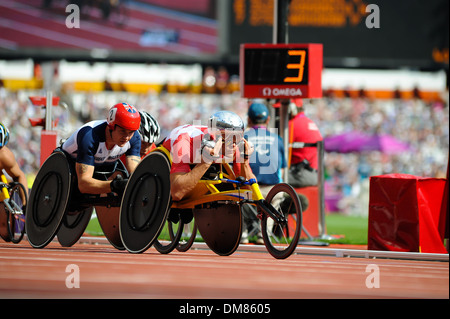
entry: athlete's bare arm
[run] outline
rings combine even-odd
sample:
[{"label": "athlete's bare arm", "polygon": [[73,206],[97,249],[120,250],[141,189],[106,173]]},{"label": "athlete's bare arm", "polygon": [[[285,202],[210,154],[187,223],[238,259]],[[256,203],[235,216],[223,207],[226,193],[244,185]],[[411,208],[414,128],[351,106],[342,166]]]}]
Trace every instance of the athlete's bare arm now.
[{"label": "athlete's bare arm", "polygon": [[20,168],[18,164],[12,151],[5,146],[0,149],[0,170],[4,169],[9,176],[15,181],[21,183],[26,189],[28,192],[27,181],[26,176]]},{"label": "athlete's bare arm", "polygon": [[94,166],[78,163],[76,163],[76,171],[78,179],[78,186],[81,193],[95,194],[110,193],[111,189],[110,185],[111,181],[103,181],[93,178]]},{"label": "athlete's bare arm", "polygon": [[[174,173],[170,174],[171,191],[172,199],[175,201],[183,200],[184,196],[193,190],[201,178],[206,172],[212,163],[212,158],[204,158],[202,154],[202,162],[196,165],[190,172],[186,173]],[[210,157],[219,154],[222,144],[220,140],[219,141],[214,148],[204,147],[203,154],[209,153]]]},{"label": "athlete's bare arm", "polygon": [[130,174],[134,171],[140,162],[141,160],[139,156],[127,156],[126,159],[126,165],[127,169]]}]

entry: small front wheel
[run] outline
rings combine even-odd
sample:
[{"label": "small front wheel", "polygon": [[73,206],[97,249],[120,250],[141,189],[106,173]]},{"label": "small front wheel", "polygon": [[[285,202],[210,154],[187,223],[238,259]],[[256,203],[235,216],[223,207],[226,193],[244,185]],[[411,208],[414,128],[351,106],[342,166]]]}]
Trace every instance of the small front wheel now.
[{"label": "small front wheel", "polygon": [[264,207],[259,206],[257,210],[262,210],[261,228],[263,240],[268,251],[272,256],[278,259],[284,259],[290,256],[297,246],[300,236],[302,224],[302,209],[300,201],[296,192],[289,184],[281,183],[274,186],[269,192],[265,200],[267,204],[272,206],[277,212],[277,218],[273,219]]},{"label": "small front wheel", "polygon": [[158,237],[153,244],[157,251],[163,254],[167,254],[173,251],[177,247],[181,237],[183,231],[184,225],[183,221],[179,219],[179,222],[175,224],[168,220],[167,219],[166,224],[167,224],[162,230]]},{"label": "small front wheel", "polygon": [[183,234],[176,249],[180,252],[185,252],[189,250],[192,246],[196,238],[197,234],[197,226],[194,219],[189,224],[185,224],[185,226],[183,230]]}]

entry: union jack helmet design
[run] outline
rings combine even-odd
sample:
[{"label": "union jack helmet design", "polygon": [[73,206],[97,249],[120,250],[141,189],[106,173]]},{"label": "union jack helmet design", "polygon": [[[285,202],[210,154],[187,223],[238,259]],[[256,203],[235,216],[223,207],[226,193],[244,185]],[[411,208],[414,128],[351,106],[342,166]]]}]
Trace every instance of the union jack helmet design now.
[{"label": "union jack helmet design", "polygon": [[127,103],[119,103],[110,108],[108,115],[107,121],[109,128],[113,130],[116,124],[123,128],[134,131],[139,129],[141,120],[139,112],[137,111],[135,107]]}]

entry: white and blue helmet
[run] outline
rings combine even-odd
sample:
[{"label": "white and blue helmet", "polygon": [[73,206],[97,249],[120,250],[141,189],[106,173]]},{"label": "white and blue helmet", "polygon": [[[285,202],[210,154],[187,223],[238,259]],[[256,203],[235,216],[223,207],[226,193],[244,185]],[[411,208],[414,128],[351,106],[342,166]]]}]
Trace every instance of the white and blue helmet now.
[{"label": "white and blue helmet", "polygon": [[3,148],[1,147],[6,146],[9,140],[9,131],[6,127],[5,125],[0,122],[0,148]]}]

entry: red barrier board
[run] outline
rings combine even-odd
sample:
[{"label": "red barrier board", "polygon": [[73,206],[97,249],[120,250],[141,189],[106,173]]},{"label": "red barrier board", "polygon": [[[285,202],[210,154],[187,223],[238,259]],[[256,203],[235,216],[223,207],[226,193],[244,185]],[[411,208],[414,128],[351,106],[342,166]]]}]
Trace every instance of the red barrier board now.
[{"label": "red barrier board", "polygon": [[[305,227],[307,231],[312,237],[316,237],[320,236],[320,231],[319,227],[320,221],[319,193],[319,188],[316,186],[312,186],[308,187],[296,188],[296,192],[302,194],[306,196],[309,204],[306,210],[303,211],[302,219],[302,223],[303,227]],[[307,235],[302,229],[301,238],[307,238]]]},{"label": "red barrier board", "polygon": [[51,154],[56,147],[57,145],[57,131],[53,131],[43,130],[41,132],[41,148],[40,161],[40,165],[41,167],[44,162]]},{"label": "red barrier board", "polygon": [[405,174],[387,174],[389,175],[371,176],[370,182],[369,218],[368,237],[368,249],[373,250],[401,251],[435,253],[447,253],[443,243],[444,239],[439,232],[439,224],[441,220],[441,206],[443,201],[446,179],[434,178],[426,178]]}]

